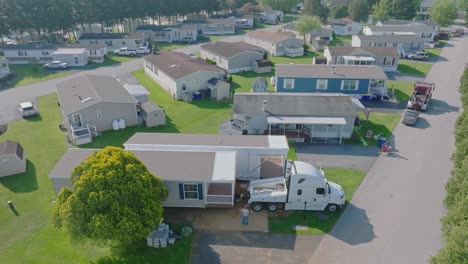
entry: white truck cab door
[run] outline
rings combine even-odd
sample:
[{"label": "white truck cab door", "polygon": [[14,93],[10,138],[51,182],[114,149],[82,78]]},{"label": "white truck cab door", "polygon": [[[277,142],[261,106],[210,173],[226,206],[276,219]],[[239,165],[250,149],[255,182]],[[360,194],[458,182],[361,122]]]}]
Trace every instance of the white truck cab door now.
[{"label": "white truck cab door", "polygon": [[310,190],[313,192],[312,199],[308,204],[307,206],[308,210],[313,210],[320,211],[325,210],[325,209],[328,204],[329,200],[326,188],[322,187],[315,187],[317,188]]}]

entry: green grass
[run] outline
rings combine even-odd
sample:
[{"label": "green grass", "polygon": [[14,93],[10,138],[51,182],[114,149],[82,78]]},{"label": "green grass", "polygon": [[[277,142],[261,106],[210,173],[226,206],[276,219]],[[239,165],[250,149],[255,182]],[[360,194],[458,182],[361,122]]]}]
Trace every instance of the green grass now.
[{"label": "green grass", "polygon": [[61,77],[66,76],[72,74],[72,71],[49,70],[44,70],[42,64],[24,64],[22,65],[10,65],[10,69],[15,72],[16,76],[12,81],[11,84],[12,87],[22,86],[47,80]]},{"label": "green grass", "polygon": [[173,51],[180,48],[184,48],[189,46],[193,44],[184,44],[166,43],[159,42],[155,44],[155,48],[159,49],[160,50],[169,50]]},{"label": "green grass", "polygon": [[350,44],[352,39],[352,36],[345,36],[335,35],[333,39],[334,40],[330,42],[329,46],[341,46],[345,44]]},{"label": "green grass", "polygon": [[67,148],[64,134],[56,127],[61,120],[60,112],[57,106],[58,101],[55,94],[52,94],[38,98],[38,105],[41,116],[15,122],[9,125],[7,132],[0,137],[0,141],[9,140],[16,140],[22,144],[28,160],[26,173],[0,178],[0,200],[4,202],[12,200],[20,215],[16,216],[8,209],[0,210],[0,220],[2,227],[0,231],[0,256],[3,263],[89,263],[94,260],[98,263],[153,263],[158,260],[164,263],[189,263],[191,251],[191,237],[178,242],[165,249],[154,249],[143,246],[138,247],[136,251],[123,253],[123,260],[118,260],[111,256],[108,248],[103,248],[87,243],[74,243],[69,240],[68,236],[64,231],[54,228],[51,223],[51,213],[54,207],[55,196],[51,182],[48,178],[48,174]]},{"label": "green grass", "polygon": [[[328,232],[331,230],[343,211],[343,209],[334,213],[325,212],[301,211],[296,211],[286,216],[269,216],[269,231],[275,233],[281,233],[302,234],[300,235],[323,234]],[[352,169],[332,168],[325,168],[324,171],[328,180],[340,184],[345,190],[347,205],[365,176],[365,173],[361,171]],[[297,225],[307,227],[305,230],[294,230],[292,226]],[[327,217],[327,219],[322,219],[317,216],[318,213]]]},{"label": "green grass", "polygon": [[427,75],[431,68],[432,68],[432,64],[430,63],[417,61],[407,60],[400,60],[398,65],[397,70],[402,73],[417,75]]},{"label": "green grass", "polygon": [[397,101],[400,102],[405,102],[409,100],[412,94],[413,90],[413,82],[397,81],[390,80],[388,81],[387,82],[387,86],[389,90],[393,88],[394,90],[394,95]]},{"label": "green grass", "polygon": [[252,72],[248,72],[233,74],[231,75],[233,80],[233,82],[231,86],[231,89],[236,92],[250,92],[252,87],[252,85],[256,77],[265,77],[267,80],[268,84],[268,88],[270,91],[274,91],[274,87],[270,83],[270,78],[275,75],[274,74],[274,70],[273,70],[269,73],[265,73],[259,74]]},{"label": "green grass", "polygon": [[439,40],[438,43],[439,43],[439,47],[432,49],[426,49],[430,58],[436,57],[440,56],[440,54],[443,48],[447,43],[447,41],[445,40]]},{"label": "green grass", "polygon": [[367,122],[364,118],[364,114],[360,114],[361,122],[361,127],[354,127],[354,133],[350,139],[345,140],[345,143],[350,144],[355,144],[368,146],[372,145],[377,146],[378,142],[372,138],[366,138],[366,134],[368,130],[372,130],[373,135],[381,134],[381,137],[389,138],[392,134],[392,132],[396,126],[400,118],[400,114],[396,113],[379,113],[371,112],[369,116],[369,120]]},{"label": "green grass", "polygon": [[305,56],[296,57],[276,56],[269,56],[268,60],[270,60],[275,64],[288,64],[292,63],[299,64],[312,64],[312,58],[318,56],[323,56],[323,52],[321,51],[315,51],[309,50]]}]

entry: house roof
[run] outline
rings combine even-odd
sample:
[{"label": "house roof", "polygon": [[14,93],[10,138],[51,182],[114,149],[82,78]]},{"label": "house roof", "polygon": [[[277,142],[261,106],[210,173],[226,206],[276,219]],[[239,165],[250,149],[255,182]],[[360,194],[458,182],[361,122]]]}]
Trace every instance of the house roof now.
[{"label": "house roof", "polygon": [[383,25],[403,25],[418,24],[422,24],[430,26],[434,26],[439,25],[435,22],[430,20],[414,20],[416,21],[410,20],[404,20],[394,19],[390,19],[383,22],[379,22]]},{"label": "house roof", "polygon": [[136,28],[137,32],[138,30],[153,31],[159,31],[170,30],[170,29],[175,27],[176,26],[162,25],[138,25]]},{"label": "house roof", "polygon": [[[286,140],[284,136],[271,136],[249,135],[241,135],[237,136],[231,135],[203,134],[190,134],[168,133],[135,133],[132,137],[125,142],[124,145],[127,149],[127,145],[133,144],[144,145],[159,145],[182,146],[218,147],[230,147],[253,148],[288,148]],[[275,142],[280,142],[278,141],[283,140],[282,144],[275,144]]]},{"label": "house roof", "polygon": [[341,18],[337,19],[330,19],[329,18],[328,23],[335,25],[345,25],[355,22],[350,18]]},{"label": "house roof", "polygon": [[359,47],[339,46],[329,46],[328,49],[332,57],[333,56],[345,56],[357,53],[364,52],[371,53],[377,56],[388,56],[399,57],[400,55],[397,49],[396,48],[386,47]]},{"label": "house roof", "polygon": [[84,48],[88,50],[99,50],[107,47],[103,44],[82,44],[76,43],[78,44],[70,44],[66,47],[73,48]]},{"label": "house roof", "polygon": [[392,42],[390,43],[397,42],[424,42],[423,39],[415,35],[411,34],[412,35],[353,35],[353,38],[358,38],[362,41],[371,42]]},{"label": "house roof", "polygon": [[305,64],[276,64],[276,77],[281,77],[313,78],[338,79],[371,79],[386,80],[387,78],[381,67],[373,65],[327,65]]},{"label": "house roof", "polygon": [[211,24],[230,24],[234,25],[235,23],[235,21],[230,19],[208,19],[208,23]]},{"label": "house roof", "polygon": [[240,92],[234,94],[233,112],[240,114],[263,114],[263,102],[266,101],[265,112],[271,116],[292,116],[315,117],[333,117],[356,116],[356,111],[350,97],[340,94],[322,94],[300,93],[252,93]]},{"label": "house roof", "polygon": [[1,49],[6,50],[56,50],[57,48],[58,47],[52,44],[41,43],[39,44],[32,44],[4,45],[1,46]]},{"label": "house roof", "polygon": [[256,39],[272,43],[278,43],[282,42],[291,38],[293,38],[296,36],[292,33],[288,32],[270,32],[262,30],[254,30],[256,31],[251,31],[244,35],[255,39]]},{"label": "house roof", "polygon": [[[320,27],[322,28],[315,30],[313,30],[312,33],[313,34],[316,36],[320,37],[321,36],[329,36],[333,34],[333,30],[329,28],[322,26]],[[294,31],[298,32],[297,31],[297,22],[290,22],[290,23],[283,25],[283,29]]]},{"label": "house roof", "polygon": [[123,86],[128,93],[133,96],[145,95],[149,95],[150,94],[148,90],[144,87],[142,85],[136,84],[123,84]]},{"label": "house roof", "polygon": [[228,58],[230,58],[248,51],[259,52],[263,51],[263,49],[253,45],[247,43],[241,42],[227,42],[218,41],[214,42],[202,45],[201,46],[202,49],[223,57]]},{"label": "house roof", "polygon": [[260,67],[265,67],[272,66],[272,62],[270,60],[266,59],[261,59],[263,60],[257,60],[256,62],[259,68]]},{"label": "house roof", "polygon": [[19,143],[15,141],[10,141],[8,140],[1,143],[0,144],[0,156],[7,155],[15,155],[21,159],[23,158],[24,151],[23,147]]},{"label": "house roof", "polygon": [[83,75],[57,84],[57,92],[61,106],[61,107],[65,114],[69,114],[88,107],[101,102],[138,103],[136,99],[128,93],[126,89],[113,77],[109,76],[87,75]]},{"label": "house roof", "polygon": [[[230,171],[223,171],[222,168],[235,166],[236,155],[235,152],[181,152],[159,151],[130,151],[146,166],[151,173],[163,180],[169,181],[176,180],[182,181],[205,180],[235,180],[235,168]],[[57,163],[49,175],[49,178],[69,178],[74,167],[78,165],[99,149],[68,149],[62,157]],[[181,163],[185,166],[180,166]]]},{"label": "house roof", "polygon": [[106,32],[102,33],[84,33],[80,36],[79,40],[92,39],[141,39],[143,33],[109,33]]},{"label": "house roof", "polygon": [[373,32],[408,32],[419,33],[430,32],[434,31],[432,26],[424,25],[388,25],[376,26],[372,25],[367,27]]},{"label": "house roof", "polygon": [[59,48],[52,54],[57,55],[73,55],[86,53],[88,51],[84,48]]},{"label": "house roof", "polygon": [[175,80],[196,72],[201,71],[210,71],[214,72],[225,73],[221,69],[214,65],[210,65],[205,61],[199,58],[195,59],[188,55],[180,52],[161,51],[156,54],[153,54],[145,56],[144,59],[154,65],[160,70],[171,77]]},{"label": "house roof", "polygon": [[148,101],[141,103],[141,108],[147,113],[152,112],[158,110],[162,110],[162,108],[155,104],[149,101]]}]

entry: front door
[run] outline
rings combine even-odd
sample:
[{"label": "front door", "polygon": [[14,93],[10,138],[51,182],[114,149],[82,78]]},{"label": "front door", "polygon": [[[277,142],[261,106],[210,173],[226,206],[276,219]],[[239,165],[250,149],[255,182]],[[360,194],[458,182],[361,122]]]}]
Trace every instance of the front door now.
[{"label": "front door", "polygon": [[78,128],[82,127],[82,123],[81,116],[78,112],[77,114],[73,114],[72,117],[72,123],[73,127]]}]

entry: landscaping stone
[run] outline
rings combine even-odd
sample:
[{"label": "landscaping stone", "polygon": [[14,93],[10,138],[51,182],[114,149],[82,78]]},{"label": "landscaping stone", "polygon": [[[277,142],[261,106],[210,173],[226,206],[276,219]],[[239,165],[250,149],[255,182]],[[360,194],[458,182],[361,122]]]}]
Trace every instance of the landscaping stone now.
[{"label": "landscaping stone", "polygon": [[309,227],[305,226],[297,225],[293,225],[293,230],[299,231],[300,230],[308,230]]}]

